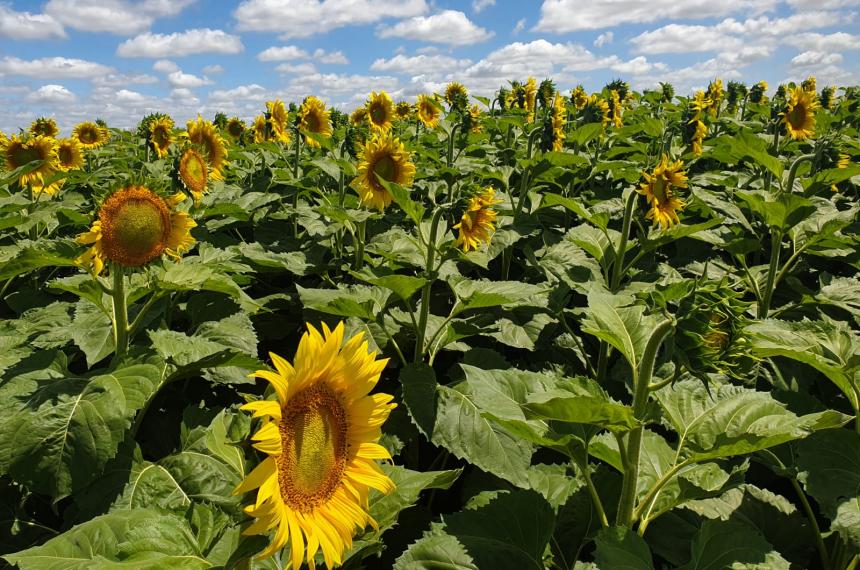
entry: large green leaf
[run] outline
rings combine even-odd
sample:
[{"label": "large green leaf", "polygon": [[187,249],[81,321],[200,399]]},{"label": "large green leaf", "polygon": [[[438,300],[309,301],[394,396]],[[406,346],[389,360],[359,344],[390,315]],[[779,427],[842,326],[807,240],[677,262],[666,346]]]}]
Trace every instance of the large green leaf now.
[{"label": "large green leaf", "polygon": [[74,377],[43,381],[35,391],[5,404],[11,408],[0,420],[0,466],[14,478],[32,489],[58,500],[85,486],[97,478],[108,460],[113,457],[135,415],[156,390],[162,380],[162,373],[157,367],[147,364],[137,364],[90,378]]},{"label": "large green leaf", "polygon": [[744,524],[728,521],[709,520],[704,522],[692,545],[692,560],[681,568],[684,570],[701,570],[719,568],[728,568],[740,570],[789,570],[790,565],[772,546],[769,542],[752,528]]},{"label": "large green leaf", "polygon": [[395,490],[388,494],[384,494],[373,491],[370,498],[370,513],[379,526],[381,533],[396,524],[398,514],[403,510],[414,505],[418,499],[421,492],[427,489],[448,489],[456,481],[460,474],[461,470],[431,471],[415,471],[394,465],[383,465],[382,469],[392,480],[395,484]]},{"label": "large green leaf", "polygon": [[480,570],[472,558],[466,551],[465,547],[453,536],[437,531],[426,535],[408,548],[397,560],[394,565],[394,570],[438,570],[442,569],[451,570]]},{"label": "large green leaf", "polygon": [[130,510],[118,510],[79,525],[39,546],[4,556],[9,563],[18,565],[21,570],[105,570],[117,568],[124,569],[175,569],[192,570],[210,568],[211,564],[203,557],[196,539],[187,521],[177,516],[153,509],[141,508]]},{"label": "large green leaf", "polygon": [[645,308],[640,305],[631,305],[629,297],[611,294],[604,291],[594,290],[588,297],[588,304],[582,324],[583,331],[593,335],[606,342],[621,352],[633,370],[637,369],[649,337],[658,322],[658,317],[645,314]]},{"label": "large green leaf", "polygon": [[652,556],[647,544],[644,540],[632,531],[624,527],[610,527],[601,530],[595,539],[596,547],[595,560],[599,568],[609,568],[623,570],[654,570]]},{"label": "large green leaf", "polygon": [[43,267],[60,266],[74,266],[76,257],[84,252],[84,247],[69,239],[44,239],[34,242],[24,242],[18,245],[4,247],[0,248],[0,281],[5,281],[11,278]]},{"label": "large green leaf", "polygon": [[523,406],[527,417],[572,423],[593,425],[618,431],[626,431],[639,425],[634,417],[632,408],[612,401],[594,381],[581,377],[565,382],[562,387],[531,395]]}]

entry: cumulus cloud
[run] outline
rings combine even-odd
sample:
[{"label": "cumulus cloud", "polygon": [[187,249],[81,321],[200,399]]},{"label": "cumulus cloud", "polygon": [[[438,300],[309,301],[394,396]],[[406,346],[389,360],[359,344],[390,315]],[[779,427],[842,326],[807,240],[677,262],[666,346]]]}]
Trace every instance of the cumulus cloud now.
[{"label": "cumulus cloud", "polygon": [[220,64],[214,64],[203,67],[202,72],[206,75],[215,75],[219,74],[224,73],[225,69]]},{"label": "cumulus cloud", "polygon": [[610,69],[622,75],[641,75],[655,71],[662,71],[669,68],[665,63],[659,62],[654,63],[650,62],[642,55],[631,60],[618,62],[610,65]]},{"label": "cumulus cloud", "polygon": [[614,34],[612,31],[608,31],[599,35],[595,40],[593,44],[595,47],[600,48],[604,46],[612,43],[614,38]]},{"label": "cumulus cloud", "polygon": [[49,14],[35,14],[28,12],[16,12],[8,5],[0,3],[0,37],[5,37],[17,40],[29,40],[63,38],[67,37],[62,24]]},{"label": "cumulus cloud", "polygon": [[834,52],[860,49],[860,35],[855,35],[843,32],[837,32],[832,34],[808,33],[799,34],[793,37],[787,39],[788,42],[802,49],[824,52]]},{"label": "cumulus cloud", "polygon": [[110,67],[93,62],[74,58],[53,57],[30,60],[23,60],[16,57],[7,56],[0,59],[0,74],[17,75],[40,78],[90,78],[108,74],[112,71]]},{"label": "cumulus cloud", "polygon": [[375,23],[385,18],[406,18],[426,13],[428,8],[425,0],[244,0],[233,13],[240,31],[280,32],[282,39],[303,38],[351,25],[359,25]]},{"label": "cumulus cloud", "polygon": [[249,100],[257,102],[265,101],[267,96],[267,89],[258,84],[249,84],[240,86],[226,90],[218,90],[212,91],[209,95],[209,100],[216,103],[234,100]]},{"label": "cumulus cloud", "polygon": [[331,64],[346,65],[350,62],[342,51],[328,52],[320,48],[319,48],[314,51],[313,58],[320,63],[325,64]]},{"label": "cumulus cloud", "polygon": [[175,16],[196,0],[145,0],[141,1],[123,0],[49,0],[44,9],[46,14],[69,27],[83,31],[94,32],[103,32],[119,35],[130,35],[149,29],[156,19],[164,17]]},{"label": "cumulus cloud", "polygon": [[472,0],[472,9],[475,13],[479,13],[485,9],[489,7],[494,6],[497,0]]},{"label": "cumulus cloud", "polygon": [[162,59],[157,61],[153,64],[153,70],[163,73],[169,73],[174,72],[179,70],[179,66],[174,62],[169,60]]},{"label": "cumulus cloud", "polygon": [[523,18],[519,20],[518,20],[512,32],[513,35],[517,35],[517,34],[525,29],[526,24],[526,20],[527,19]]},{"label": "cumulus cloud", "polygon": [[177,70],[168,74],[167,79],[172,86],[179,88],[195,88],[213,84],[211,80],[206,77],[200,77]]},{"label": "cumulus cloud", "polygon": [[818,51],[806,51],[792,58],[791,63],[793,66],[800,67],[827,66],[842,63],[843,57],[840,53],[830,53]]},{"label": "cumulus cloud", "polygon": [[446,72],[451,73],[458,69],[463,69],[472,64],[471,60],[465,59],[458,59],[443,55],[428,55],[422,54],[410,57],[403,54],[399,54],[389,59],[376,59],[370,67],[371,71],[381,71],[393,73],[415,75],[419,73],[426,74],[433,74]]},{"label": "cumulus cloud", "polygon": [[27,101],[39,104],[55,104],[70,103],[76,100],[76,96],[64,86],[55,84],[48,84],[42,86],[27,96]]},{"label": "cumulus cloud", "polygon": [[732,2],[716,2],[712,0],[613,0],[594,0],[590,2],[582,2],[578,0],[543,0],[540,12],[540,19],[534,31],[557,33],[567,33],[580,30],[607,28],[625,23],[646,23],[668,19],[701,19],[719,17],[742,11],[757,14],[769,11],[776,7],[778,0],[736,0]]},{"label": "cumulus cloud", "polygon": [[478,43],[485,41],[492,37],[493,33],[474,24],[463,12],[454,10],[445,10],[440,13],[425,17],[417,16],[380,29],[377,35],[382,38],[401,38],[460,46]]},{"label": "cumulus cloud", "polygon": [[275,71],[285,74],[304,74],[304,75],[317,73],[317,71],[313,64],[309,63],[289,64],[285,63],[275,67]]},{"label": "cumulus cloud", "polygon": [[195,54],[210,53],[233,54],[241,52],[244,48],[239,36],[228,34],[221,30],[202,28],[167,34],[160,34],[146,33],[125,41],[118,46],[116,52],[118,56],[127,58],[136,57],[154,58],[167,57],[181,57]]},{"label": "cumulus cloud", "polygon": [[292,44],[288,46],[274,46],[266,49],[257,55],[257,59],[261,61],[280,61],[298,59],[306,59],[309,57],[309,53]]}]

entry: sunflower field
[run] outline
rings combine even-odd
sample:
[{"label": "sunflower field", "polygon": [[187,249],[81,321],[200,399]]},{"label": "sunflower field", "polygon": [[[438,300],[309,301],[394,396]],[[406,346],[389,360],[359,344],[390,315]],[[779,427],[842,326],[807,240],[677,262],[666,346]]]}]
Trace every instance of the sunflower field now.
[{"label": "sunflower field", "polygon": [[252,123],[220,114],[177,124],[167,115],[151,114],[133,131],[85,121],[64,138],[51,117],[0,138],[0,564],[25,570],[109,569],[598,569],[733,568],[857,570],[860,566],[860,200],[860,88],[817,87],[812,79],[776,88],[713,80],[706,91],[677,96],[670,84],[640,94],[618,79],[592,95],[580,87],[562,93],[551,80],[512,81],[490,98],[472,96],[458,82],[409,104],[377,91],[349,115],[312,96],[299,103],[269,102]]}]

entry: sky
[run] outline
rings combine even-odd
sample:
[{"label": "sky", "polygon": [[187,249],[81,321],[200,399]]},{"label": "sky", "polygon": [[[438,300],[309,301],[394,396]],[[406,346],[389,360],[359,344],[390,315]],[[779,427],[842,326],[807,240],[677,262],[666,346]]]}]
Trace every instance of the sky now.
[{"label": "sky", "polygon": [[452,79],[465,84],[473,94],[488,96],[512,79],[551,77],[564,92],[580,83],[591,93],[615,78],[626,79],[637,90],[652,88],[662,81],[672,82],[678,94],[688,94],[716,77],[751,84],[764,79],[772,86],[816,74],[819,85],[860,85],[860,0],[238,0],[50,0],[46,1],[0,0],[0,130],[9,133],[28,126],[38,116],[54,117],[65,134],[78,122],[102,118],[114,127],[132,128],[149,112],[169,113],[180,124],[199,113],[210,119],[219,111],[248,120],[264,111],[266,100],[297,101],[314,94],[332,106],[348,111],[362,104],[371,91],[385,90],[396,100],[414,101],[419,93],[439,91]]}]

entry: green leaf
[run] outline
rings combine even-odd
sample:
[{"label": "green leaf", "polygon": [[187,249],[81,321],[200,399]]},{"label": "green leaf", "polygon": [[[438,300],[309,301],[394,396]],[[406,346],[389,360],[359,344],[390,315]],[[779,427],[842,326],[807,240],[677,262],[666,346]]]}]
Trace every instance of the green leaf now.
[{"label": "green leaf", "polygon": [[582,330],[607,342],[622,353],[633,370],[638,370],[640,359],[651,333],[658,322],[658,317],[645,314],[645,308],[640,305],[629,305],[630,298],[602,291],[596,290],[588,295],[588,304],[582,324]]},{"label": "green leaf", "polygon": [[399,380],[403,390],[403,399],[410,416],[419,431],[429,439],[434,431],[436,419],[436,396],[437,384],[434,369],[423,362],[406,365],[401,371]]},{"label": "green leaf", "polygon": [[745,201],[751,210],[770,227],[785,231],[800,223],[810,215],[815,212],[815,208],[810,200],[793,193],[783,193],[775,197],[763,192],[736,192],[735,196]]},{"label": "green leaf", "polygon": [[164,568],[193,570],[210,568],[211,564],[204,559],[192,530],[183,518],[156,510],[142,508],[131,510],[118,510],[79,525],[37,547],[3,556],[9,563],[18,565],[21,570],[90,570]]},{"label": "green leaf", "polygon": [[355,317],[374,322],[377,313],[384,307],[387,298],[390,294],[385,289],[378,287],[357,286],[341,289],[311,289],[296,285],[302,303],[305,308],[342,317]]},{"label": "green leaf", "polygon": [[751,527],[737,522],[708,520],[703,523],[692,544],[692,560],[679,570],[701,570],[717,568],[729,568],[741,570],[789,570],[790,565],[772,546],[769,542]]},{"label": "green leaf", "polygon": [[84,247],[69,239],[47,239],[34,242],[25,242],[20,245],[0,247],[0,281],[4,281],[16,276],[44,267],[61,266],[75,266],[74,259],[84,252]]},{"label": "green leaf", "polygon": [[371,284],[383,287],[392,291],[402,300],[407,301],[421,288],[427,283],[426,279],[419,277],[403,275],[388,275],[367,280]]},{"label": "green leaf", "polygon": [[556,389],[534,394],[530,397],[523,407],[527,417],[572,423],[593,425],[621,432],[632,429],[638,425],[631,407],[613,402],[594,381],[584,378],[576,378],[566,383],[562,389]]},{"label": "green leaf", "polygon": [[419,203],[412,200],[407,189],[396,183],[387,181],[376,174],[377,179],[392,196],[394,200],[413,221],[416,225],[420,225],[425,213],[425,208]]},{"label": "green leaf", "polygon": [[458,313],[466,310],[486,308],[500,306],[545,306],[547,289],[542,286],[528,284],[516,281],[502,281],[474,280],[459,278],[450,283],[455,294],[459,300],[460,306]]},{"label": "green leaf", "polygon": [[596,545],[595,560],[599,568],[607,568],[623,570],[654,570],[651,553],[645,540],[626,527],[610,527],[601,530],[595,540]]},{"label": "green leaf", "polygon": [[480,570],[473,560],[466,551],[464,546],[454,537],[440,532],[428,534],[412,545],[398,558],[393,566],[394,570],[438,570],[442,569],[449,570]]},{"label": "green leaf", "polygon": [[71,328],[71,338],[85,354],[88,367],[92,367],[96,364],[115,351],[115,342],[112,322],[103,309],[82,298],[76,303],[74,318]]},{"label": "green leaf", "polygon": [[50,495],[56,501],[85,486],[98,477],[106,462],[116,454],[117,448],[136,413],[152,395],[162,380],[161,372],[154,365],[137,364],[91,378],[72,377],[44,382],[31,394],[6,403],[12,409],[0,419],[0,466],[14,478],[30,487],[34,491]]},{"label": "green leaf", "polygon": [[382,469],[392,480],[395,484],[395,490],[386,495],[375,491],[371,492],[370,503],[370,514],[378,524],[381,532],[395,525],[398,515],[401,511],[414,505],[417,501],[421,492],[428,489],[449,489],[461,474],[461,470],[431,471],[414,471],[395,465],[383,465]]}]

